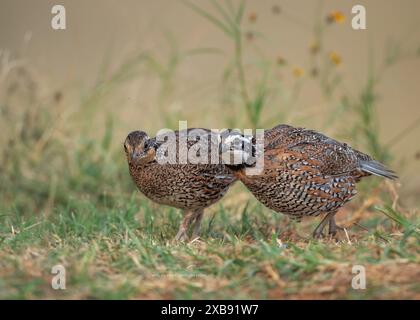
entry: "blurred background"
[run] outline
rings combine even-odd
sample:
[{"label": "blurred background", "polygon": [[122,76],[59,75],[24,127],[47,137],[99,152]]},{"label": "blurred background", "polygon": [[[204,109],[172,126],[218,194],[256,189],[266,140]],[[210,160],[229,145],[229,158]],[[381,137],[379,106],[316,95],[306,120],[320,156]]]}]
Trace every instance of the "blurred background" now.
[{"label": "blurred background", "polygon": [[[240,1],[211,1],[63,0],[59,2],[66,8],[66,30],[53,30],[51,8],[57,1],[0,0],[0,150],[2,207],[21,211],[39,209],[47,211],[71,198],[92,197],[97,201],[113,201],[134,191],[126,171],[121,145],[127,133],[134,129],[143,129],[152,136],[163,127],[176,129],[180,120],[187,120],[189,126],[210,127],[268,128],[280,123],[311,128],[348,143],[390,165],[401,177],[399,189],[400,199],[406,205],[418,204],[420,157],[420,115],[419,98],[420,68],[420,2],[415,0],[313,1],[247,1],[243,8]],[[357,4],[365,5],[367,13],[367,30],[353,30],[351,8]],[[236,8],[243,9],[241,17],[235,16]]]}]

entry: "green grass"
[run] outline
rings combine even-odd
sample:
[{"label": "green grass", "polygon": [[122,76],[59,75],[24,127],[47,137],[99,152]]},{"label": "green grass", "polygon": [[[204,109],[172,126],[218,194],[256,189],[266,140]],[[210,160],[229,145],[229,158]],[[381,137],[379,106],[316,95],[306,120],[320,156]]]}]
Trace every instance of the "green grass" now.
[{"label": "green grass", "polygon": [[[288,219],[263,208],[253,201],[241,212],[233,214],[223,207],[213,208],[204,220],[202,238],[187,244],[173,242],[182,213],[171,208],[155,206],[134,193],[129,199],[121,199],[115,206],[99,208],[88,201],[79,201],[52,212],[49,217],[41,216],[24,217],[17,214],[3,215],[0,219],[0,298],[95,298],[112,299],[145,298],[209,299],[216,298],[228,299],[277,298],[414,298],[418,290],[412,277],[417,277],[419,234],[412,226],[396,233],[397,226],[382,216],[373,215],[374,223],[379,231],[365,232],[355,229],[349,230],[351,244],[343,235],[338,242],[334,240],[313,241],[307,238],[315,221],[299,226],[293,240],[282,237]],[[366,266],[368,286],[366,290],[355,290],[351,288],[352,266],[357,264]],[[51,267],[60,263],[66,267],[66,290],[52,290],[51,285]],[[375,236],[375,232],[387,234],[388,243]],[[401,224],[405,226],[406,220],[401,220]]]}]

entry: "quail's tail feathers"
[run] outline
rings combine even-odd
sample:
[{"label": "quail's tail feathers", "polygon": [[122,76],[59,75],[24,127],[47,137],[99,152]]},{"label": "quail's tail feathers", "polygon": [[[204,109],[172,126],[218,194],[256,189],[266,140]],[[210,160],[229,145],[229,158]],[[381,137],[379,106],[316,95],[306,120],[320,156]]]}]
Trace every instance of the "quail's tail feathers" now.
[{"label": "quail's tail feathers", "polygon": [[397,179],[398,177],[395,172],[385,167],[384,165],[377,161],[373,160],[368,160],[370,161],[361,161],[360,163],[360,167],[362,171],[378,176],[384,177],[393,180]]}]

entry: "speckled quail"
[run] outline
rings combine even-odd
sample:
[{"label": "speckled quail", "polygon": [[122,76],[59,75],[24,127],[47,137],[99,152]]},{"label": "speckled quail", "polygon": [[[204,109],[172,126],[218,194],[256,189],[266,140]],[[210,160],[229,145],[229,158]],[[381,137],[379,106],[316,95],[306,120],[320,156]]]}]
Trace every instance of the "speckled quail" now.
[{"label": "speckled quail", "polygon": [[[197,141],[207,141],[209,150],[214,146],[218,148],[218,136],[206,129],[191,129],[175,132],[173,141],[166,140],[162,135],[151,139],[144,131],[135,131],[130,133],[125,140],[124,147],[131,177],[141,192],[147,197],[155,202],[184,210],[185,214],[175,240],[188,240],[187,232],[190,225],[194,222],[192,238],[198,237],[204,209],[221,199],[231,185],[236,179],[232,173],[222,164],[211,162],[211,152],[208,152],[208,163],[192,163],[189,158],[185,161],[185,155],[180,157],[179,149],[183,152],[196,152],[193,146],[197,145]],[[193,139],[187,137],[186,150],[179,148],[180,137],[186,137],[194,131]],[[163,164],[161,160],[165,157],[174,156],[173,162]],[[162,151],[163,143],[169,143],[169,147]]]},{"label": "speckled quail", "polygon": [[[299,220],[304,216],[318,216],[324,212],[325,216],[313,232],[313,237],[321,237],[326,224],[329,223],[329,234],[334,235],[338,228],[335,222],[335,215],[340,208],[354,197],[356,193],[356,182],[366,176],[375,175],[391,179],[397,179],[395,173],[365,154],[352,148],[348,145],[337,141],[315,131],[302,128],[297,128],[287,125],[279,125],[264,132],[264,144],[263,169],[261,173],[254,175],[247,174],[247,165],[229,165],[235,175],[252,193],[259,201],[272,210],[283,213]],[[255,138],[251,137],[248,142],[255,145]]]}]

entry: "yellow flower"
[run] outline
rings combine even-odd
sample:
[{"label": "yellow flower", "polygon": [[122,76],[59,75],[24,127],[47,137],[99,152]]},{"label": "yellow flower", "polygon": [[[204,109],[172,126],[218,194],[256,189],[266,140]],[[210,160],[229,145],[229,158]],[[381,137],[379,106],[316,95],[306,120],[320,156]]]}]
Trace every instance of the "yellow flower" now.
[{"label": "yellow flower", "polygon": [[331,62],[337,66],[341,64],[342,62],[341,56],[339,55],[335,52],[330,52],[329,54],[329,58]]},{"label": "yellow flower", "polygon": [[345,22],[345,15],[340,11],[331,11],[327,16],[327,22],[330,23],[339,23],[341,24]]},{"label": "yellow flower", "polygon": [[292,71],[293,75],[297,78],[299,78],[303,76],[304,75],[304,71],[303,68],[296,66],[295,66]]}]

